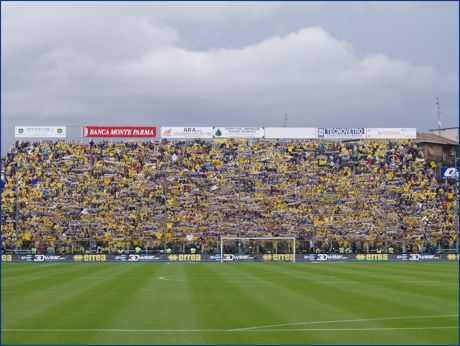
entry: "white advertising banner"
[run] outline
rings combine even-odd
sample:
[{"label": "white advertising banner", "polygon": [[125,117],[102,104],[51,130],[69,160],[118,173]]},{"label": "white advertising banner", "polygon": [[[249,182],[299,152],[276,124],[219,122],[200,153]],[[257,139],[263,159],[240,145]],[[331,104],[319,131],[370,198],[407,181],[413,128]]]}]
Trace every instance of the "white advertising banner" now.
[{"label": "white advertising banner", "polygon": [[161,127],[161,137],[164,138],[178,139],[189,138],[206,139],[213,138],[213,127]]},{"label": "white advertising banner", "polygon": [[318,128],[318,138],[333,139],[355,139],[366,138],[366,128]]},{"label": "white advertising banner", "polygon": [[213,127],[213,134],[215,138],[264,138],[264,128],[260,127]]},{"label": "white advertising banner", "polygon": [[66,138],[66,127],[62,126],[15,126],[15,138]]},{"label": "white advertising banner", "polygon": [[367,138],[372,139],[416,139],[416,128],[367,128]]},{"label": "white advertising banner", "polygon": [[282,139],[313,139],[317,138],[317,132],[316,128],[295,128],[273,127],[266,127],[265,130],[265,138]]}]

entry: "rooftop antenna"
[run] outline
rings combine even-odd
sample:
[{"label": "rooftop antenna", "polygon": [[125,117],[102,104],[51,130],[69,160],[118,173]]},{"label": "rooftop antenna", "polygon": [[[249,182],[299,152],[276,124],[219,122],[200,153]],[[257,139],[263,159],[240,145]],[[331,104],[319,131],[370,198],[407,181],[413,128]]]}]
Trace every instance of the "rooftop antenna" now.
[{"label": "rooftop antenna", "polygon": [[284,123],[283,127],[286,128],[287,126],[287,122],[289,119],[289,114],[285,114],[284,117]]},{"label": "rooftop antenna", "polygon": [[442,125],[440,117],[441,117],[440,104],[440,102],[439,97],[436,97],[437,114],[438,124],[438,134],[440,137],[441,125]]}]

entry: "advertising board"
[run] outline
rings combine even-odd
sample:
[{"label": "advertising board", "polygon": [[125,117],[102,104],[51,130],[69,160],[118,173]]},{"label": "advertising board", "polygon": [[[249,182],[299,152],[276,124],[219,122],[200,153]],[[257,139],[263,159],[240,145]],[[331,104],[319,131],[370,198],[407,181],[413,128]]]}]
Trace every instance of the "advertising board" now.
[{"label": "advertising board", "polygon": [[347,261],[349,260],[351,256],[347,254],[316,254],[316,260],[319,261]]},{"label": "advertising board", "polygon": [[66,138],[66,126],[15,126],[15,138]]},{"label": "advertising board", "polygon": [[366,137],[370,139],[416,139],[416,128],[366,128]]},{"label": "advertising board", "polygon": [[129,126],[84,126],[83,129],[82,137],[93,138],[151,138],[156,137],[156,127],[144,126],[139,127]]},{"label": "advertising board", "polygon": [[295,128],[273,127],[266,127],[265,130],[265,138],[274,139],[313,139],[317,138],[317,128]]},{"label": "advertising board", "polygon": [[264,128],[260,127],[213,127],[213,134],[214,138],[264,138]]},{"label": "advertising board", "polygon": [[224,254],[223,256],[223,260],[224,262],[243,261],[254,261],[255,259],[255,255],[249,254]]},{"label": "advertising board", "polygon": [[188,139],[186,138],[195,139],[209,139],[213,138],[214,130],[213,132],[213,127],[161,127],[161,137],[168,139]]},{"label": "advertising board", "polygon": [[440,175],[442,179],[446,179],[451,180],[451,179],[458,180],[459,176],[459,172],[458,172],[457,168],[453,167],[441,167]]},{"label": "advertising board", "polygon": [[318,128],[318,138],[331,139],[357,139],[366,138],[366,128]]},{"label": "advertising board", "polygon": [[[221,262],[221,254],[110,254],[42,255],[44,254],[32,255],[28,254],[26,255],[4,254],[0,257],[2,262],[124,262],[128,263],[143,262]],[[295,262],[339,262],[362,261],[379,261],[412,262],[423,261],[427,262],[450,261],[459,261],[459,254],[388,254],[295,254]],[[294,259],[294,255],[290,253],[284,254],[223,254],[223,262],[292,262]]]}]

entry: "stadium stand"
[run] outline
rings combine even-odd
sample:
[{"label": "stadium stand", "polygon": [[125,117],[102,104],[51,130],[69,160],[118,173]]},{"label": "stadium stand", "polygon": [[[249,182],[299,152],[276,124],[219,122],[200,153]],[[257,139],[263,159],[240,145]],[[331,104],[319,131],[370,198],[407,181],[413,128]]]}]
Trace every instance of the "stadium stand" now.
[{"label": "stadium stand", "polygon": [[420,147],[409,141],[363,141],[346,143],[314,141],[220,140],[211,141],[151,142],[17,142],[2,160],[2,251],[27,252],[36,247],[38,253],[67,253],[132,251],[138,246],[145,252],[187,252],[192,246],[200,253],[218,252],[219,236],[296,236],[300,253],[345,251],[354,253],[384,251],[393,248],[395,252],[437,252],[455,248],[457,239],[457,185],[435,179],[435,163],[425,160]]}]

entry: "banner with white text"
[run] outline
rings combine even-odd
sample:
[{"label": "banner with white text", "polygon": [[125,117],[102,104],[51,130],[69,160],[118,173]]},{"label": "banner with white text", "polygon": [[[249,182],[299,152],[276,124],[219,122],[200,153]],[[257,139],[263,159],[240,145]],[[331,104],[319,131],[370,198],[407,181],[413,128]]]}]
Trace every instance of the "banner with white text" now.
[{"label": "banner with white text", "polygon": [[156,137],[156,127],[144,126],[139,127],[129,126],[84,126],[82,135],[83,137],[100,138],[152,138]]},{"label": "banner with white text", "polygon": [[362,139],[366,138],[366,128],[318,128],[317,132],[318,138],[331,139]]}]

